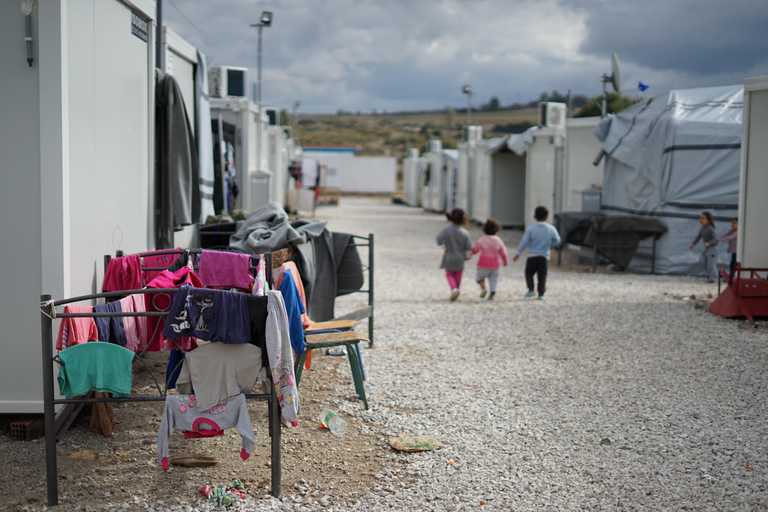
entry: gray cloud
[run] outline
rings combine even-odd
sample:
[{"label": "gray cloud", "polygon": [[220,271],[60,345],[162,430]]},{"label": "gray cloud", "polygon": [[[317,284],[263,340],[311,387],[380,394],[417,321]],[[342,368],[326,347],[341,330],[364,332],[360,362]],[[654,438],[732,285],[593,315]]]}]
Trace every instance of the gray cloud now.
[{"label": "gray cloud", "polygon": [[256,21],[262,8],[275,11],[275,25],[265,31],[264,96],[267,102],[284,107],[301,99],[302,110],[315,111],[434,108],[464,103],[459,86],[471,81],[480,102],[497,95],[504,103],[533,99],[543,90],[559,89],[594,95],[600,91],[598,76],[607,70],[607,55],[614,50],[621,53],[628,88],[638,79],[651,82],[656,92],[669,88],[736,82],[764,68],[767,40],[758,36],[757,26],[768,26],[758,1],[735,0],[727,3],[707,0],[637,1],[619,0],[383,0],[166,0],[166,17],[171,26],[207,54],[213,63],[256,67],[256,32],[247,25]]},{"label": "gray cloud", "polygon": [[768,62],[768,38],[765,33],[768,22],[768,2],[760,0],[647,0],[640,2],[590,0],[564,0],[563,5],[573,7],[586,14],[588,34],[581,47],[584,52],[599,55],[607,55],[616,50],[623,59],[654,69],[678,71],[706,75],[734,72],[747,72]]}]

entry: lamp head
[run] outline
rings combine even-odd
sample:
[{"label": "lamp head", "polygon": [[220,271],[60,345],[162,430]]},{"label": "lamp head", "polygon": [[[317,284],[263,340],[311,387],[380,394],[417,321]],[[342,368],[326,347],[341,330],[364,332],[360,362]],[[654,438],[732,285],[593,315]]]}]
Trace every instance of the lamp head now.
[{"label": "lamp head", "polygon": [[265,27],[267,27],[271,26],[273,19],[273,13],[270,11],[262,11],[260,18],[260,24]]},{"label": "lamp head", "polygon": [[34,6],[34,0],[22,0],[20,3],[20,7],[21,11],[24,16],[29,16],[32,14]]},{"label": "lamp head", "polygon": [[473,91],[472,92],[472,88],[470,84],[466,84],[462,86],[462,93],[466,95],[471,95]]}]

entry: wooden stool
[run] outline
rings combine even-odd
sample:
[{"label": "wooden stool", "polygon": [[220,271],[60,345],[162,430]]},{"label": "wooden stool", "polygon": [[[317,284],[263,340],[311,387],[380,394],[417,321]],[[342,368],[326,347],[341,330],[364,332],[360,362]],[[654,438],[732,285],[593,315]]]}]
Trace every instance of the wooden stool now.
[{"label": "wooden stool", "polygon": [[365,410],[369,408],[364,385],[364,374],[360,352],[359,343],[367,341],[367,338],[351,330],[350,331],[336,332],[321,334],[310,334],[305,337],[306,347],[305,352],[299,356],[296,362],[295,374],[297,387],[299,386],[307,354],[312,350],[344,346],[346,348],[354,383],[355,389],[358,397],[363,403]]}]

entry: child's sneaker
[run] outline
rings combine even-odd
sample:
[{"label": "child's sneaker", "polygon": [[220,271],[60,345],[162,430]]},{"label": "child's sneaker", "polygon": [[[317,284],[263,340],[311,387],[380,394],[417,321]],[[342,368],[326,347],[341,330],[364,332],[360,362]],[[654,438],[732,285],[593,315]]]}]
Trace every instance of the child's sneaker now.
[{"label": "child's sneaker", "polygon": [[533,291],[529,291],[525,294],[524,298],[526,299],[530,299],[534,298],[535,294]]},{"label": "child's sneaker", "polygon": [[450,295],[450,301],[455,301],[458,299],[460,292],[458,289],[453,289]]},{"label": "child's sneaker", "polygon": [[543,295],[539,295],[538,297],[537,295],[537,300],[542,301],[544,301],[544,297]]},{"label": "child's sneaker", "polygon": [[494,300],[496,294],[497,293],[492,291],[489,296],[488,299],[489,301]]},{"label": "child's sneaker", "polygon": [[487,293],[487,290],[483,289],[482,289],[480,294],[480,298],[482,299],[486,297]]}]

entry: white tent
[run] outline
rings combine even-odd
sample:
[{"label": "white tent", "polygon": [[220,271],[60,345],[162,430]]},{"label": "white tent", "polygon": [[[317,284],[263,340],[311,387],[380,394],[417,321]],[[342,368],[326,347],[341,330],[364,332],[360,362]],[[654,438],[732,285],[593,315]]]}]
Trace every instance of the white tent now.
[{"label": "white tent", "polygon": [[[740,151],[742,134],[743,92],[742,86],[728,86],[671,91],[666,95],[645,100],[616,115],[607,117],[595,130],[605,152],[602,211],[609,214],[632,214],[658,217],[668,226],[668,232],[657,244],[656,271],[664,273],[690,273],[700,271],[699,254],[688,250],[688,246],[698,231],[697,219],[701,211],[708,210],[716,216],[718,235],[727,228],[727,220],[736,216],[738,204]],[[631,266],[637,269],[648,268],[650,248],[642,246]]]},{"label": "white tent", "polygon": [[555,168],[562,164],[563,144],[564,134],[560,131],[550,128],[530,128],[526,133],[485,140],[479,144],[475,157],[471,212],[472,219],[478,222],[483,222],[490,217],[495,218],[502,226],[513,227],[522,227],[531,219],[533,209],[541,204],[553,211],[555,191]]}]

